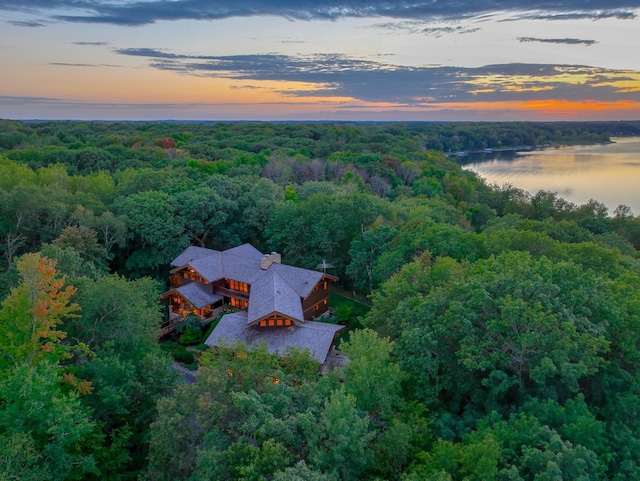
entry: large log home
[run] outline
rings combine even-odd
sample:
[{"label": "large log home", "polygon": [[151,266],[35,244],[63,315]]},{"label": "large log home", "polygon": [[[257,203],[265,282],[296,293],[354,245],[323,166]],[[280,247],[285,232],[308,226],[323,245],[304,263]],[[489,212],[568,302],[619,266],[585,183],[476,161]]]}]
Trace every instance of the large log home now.
[{"label": "large log home", "polygon": [[170,289],[161,296],[169,300],[169,320],[163,328],[163,333],[168,332],[189,312],[206,320],[213,319],[227,306],[238,308],[240,312],[224,315],[205,343],[216,347],[220,341],[227,343],[238,339],[249,346],[255,342],[265,341],[271,352],[283,352],[289,346],[306,349],[323,364],[335,336],[344,326],[312,321],[328,311],[328,285],[338,278],[324,273],[282,264],[281,255],[276,253],[264,254],[248,243],[225,251],[219,251],[193,246],[188,248],[171,262]]}]

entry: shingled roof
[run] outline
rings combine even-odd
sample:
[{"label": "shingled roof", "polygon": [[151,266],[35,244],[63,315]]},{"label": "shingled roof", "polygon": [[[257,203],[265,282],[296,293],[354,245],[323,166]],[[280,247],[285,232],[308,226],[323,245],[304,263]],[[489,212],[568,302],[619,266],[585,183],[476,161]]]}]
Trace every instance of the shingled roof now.
[{"label": "shingled roof", "polygon": [[251,291],[247,319],[247,323],[252,324],[275,312],[281,314],[286,318],[302,322],[304,318],[300,297],[296,292],[275,270],[269,269],[256,281],[251,284]]},{"label": "shingled roof", "polygon": [[219,251],[192,246],[188,248],[171,262],[174,271],[189,266],[210,283],[226,278],[250,285],[248,324],[254,323],[272,313],[278,313],[295,321],[302,322],[304,318],[300,299],[308,296],[316,285],[322,280],[324,274],[320,272],[282,264],[275,262],[265,269],[261,269],[261,260],[265,255],[250,244],[244,244],[225,251]]},{"label": "shingled roof", "polygon": [[182,252],[179,256],[174,259],[171,263],[172,266],[177,267],[183,266],[195,260],[200,258],[209,256],[216,251],[209,249],[194,246],[190,246]]},{"label": "shingled roof", "polygon": [[224,298],[219,294],[213,294],[204,285],[197,283],[190,283],[168,291],[165,295],[175,292],[179,293],[182,297],[191,303],[195,308],[200,309],[204,307],[216,303]]},{"label": "shingled roof", "polygon": [[283,355],[288,346],[303,350],[307,349],[312,357],[324,364],[336,334],[345,328],[344,326],[312,321],[307,321],[297,326],[261,328],[249,326],[247,322],[247,311],[224,315],[204,344],[211,346],[217,346],[231,343],[235,341],[241,341],[250,348],[254,343],[266,342],[269,352]]}]

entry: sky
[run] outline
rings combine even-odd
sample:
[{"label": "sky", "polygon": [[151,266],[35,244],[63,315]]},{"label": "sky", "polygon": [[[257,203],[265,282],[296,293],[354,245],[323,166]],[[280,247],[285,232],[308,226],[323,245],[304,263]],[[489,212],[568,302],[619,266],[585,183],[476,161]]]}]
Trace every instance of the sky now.
[{"label": "sky", "polygon": [[640,0],[399,0],[395,1],[329,0],[0,0],[0,119],[137,120],[364,120],[383,121],[640,120]]}]

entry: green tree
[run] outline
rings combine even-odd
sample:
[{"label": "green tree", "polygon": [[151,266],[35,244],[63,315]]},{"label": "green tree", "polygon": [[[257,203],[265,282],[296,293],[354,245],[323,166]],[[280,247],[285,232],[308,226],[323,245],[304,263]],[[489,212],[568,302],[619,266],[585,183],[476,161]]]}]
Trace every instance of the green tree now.
[{"label": "green tree", "polygon": [[116,206],[117,213],[127,218],[128,236],[130,242],[130,254],[126,262],[126,268],[137,275],[156,272],[159,266],[167,264],[188,246],[188,239],[184,232],[184,226],[175,218],[176,208],[174,201],[168,194],[158,191],[146,191],[118,199]]},{"label": "green tree", "polygon": [[82,226],[69,226],[62,230],[60,235],[51,243],[63,249],[70,247],[74,249],[83,259],[98,267],[106,268],[107,252],[104,246],[99,243],[96,231],[88,227]]},{"label": "green tree", "polygon": [[365,329],[352,332],[348,342],[340,343],[340,348],[350,360],[344,368],[345,382],[345,390],[355,398],[358,408],[373,415],[388,418],[394,409],[400,406],[401,402],[400,392],[403,375],[397,363],[390,357],[393,349],[393,343],[387,338],[380,338],[372,329]]},{"label": "green tree", "polygon": [[351,279],[355,288],[362,292],[370,292],[379,284],[379,279],[374,278],[374,269],[379,258],[389,247],[390,242],[397,233],[396,229],[387,225],[378,225],[362,233],[360,237],[354,238],[350,245],[349,254],[351,261],[346,268],[346,273]]},{"label": "green tree", "polygon": [[389,244],[386,250],[379,258],[374,268],[374,276],[382,282],[387,279],[415,257],[427,251],[438,257],[451,257],[458,260],[467,260],[474,261],[485,256],[485,240],[483,236],[466,230],[458,226],[448,225],[441,222],[437,222],[428,217],[415,217],[402,226],[399,233]]},{"label": "green tree", "polygon": [[78,252],[74,248],[70,247],[62,248],[52,244],[42,244],[40,251],[41,255],[56,262],[56,269],[59,273],[67,278],[69,283],[76,283],[78,278],[84,277],[94,279],[105,272],[97,268],[95,264],[82,258]]},{"label": "green tree", "polygon": [[44,481],[50,480],[54,476],[49,472],[50,468],[45,463],[42,458],[42,454],[37,451],[33,438],[28,433],[13,433],[15,434],[0,436],[0,450],[3,454],[0,458],[0,479],[5,480]]},{"label": "green tree", "polygon": [[340,277],[349,263],[349,247],[353,239],[357,237],[381,215],[390,210],[387,202],[367,193],[343,193],[336,195],[316,194],[299,203],[288,202],[280,204],[272,211],[271,220],[265,232],[268,246],[271,250],[281,251],[288,263],[314,269],[324,258],[336,267],[336,272]]},{"label": "green tree", "polygon": [[[101,438],[96,428],[96,423],[91,420],[89,411],[82,405],[76,390],[64,390],[62,370],[57,366],[46,361],[37,365],[23,364],[18,365],[7,378],[0,382],[0,433],[2,438],[19,443],[27,450],[23,452],[15,449],[3,453],[3,470],[12,469],[12,463],[27,463],[27,474],[44,473],[45,479],[58,480],[80,480],[91,474],[98,474],[94,453],[99,449]],[[30,449],[40,454],[35,457]]]},{"label": "green tree", "polygon": [[158,287],[154,280],[147,278],[128,280],[115,274],[92,280],[84,280],[78,284],[79,288],[77,300],[82,309],[81,315],[67,322],[66,329],[70,336],[84,342],[95,352],[114,352],[127,358],[140,357],[141,353],[148,352],[156,346],[158,332],[162,318],[158,298]]},{"label": "green tree", "polygon": [[233,202],[219,195],[214,189],[207,187],[198,187],[183,191],[178,193],[175,202],[177,209],[178,219],[175,221],[182,223],[188,236],[192,241],[196,241],[201,247],[205,247],[207,239],[214,230],[226,221]]},{"label": "green tree", "polygon": [[375,434],[370,430],[369,419],[361,415],[356,408],[356,399],[342,390],[336,390],[325,400],[318,424],[306,433],[310,452],[309,459],[318,470],[338,475],[343,481],[356,480],[369,467],[372,459],[368,446]]}]

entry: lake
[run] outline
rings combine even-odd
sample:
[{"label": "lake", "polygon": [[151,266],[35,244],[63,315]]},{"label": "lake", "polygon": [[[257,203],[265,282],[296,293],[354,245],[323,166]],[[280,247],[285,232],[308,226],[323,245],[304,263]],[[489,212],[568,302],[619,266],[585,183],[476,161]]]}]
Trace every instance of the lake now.
[{"label": "lake", "polygon": [[532,193],[543,190],[556,192],[562,197],[576,204],[584,204],[590,199],[594,199],[605,204],[609,209],[609,215],[620,203],[629,206],[636,216],[640,214],[640,137],[628,137],[624,138],[612,138],[614,143],[549,149],[525,152],[503,152],[471,154],[463,158],[463,168],[476,172],[491,184],[511,184]]}]

